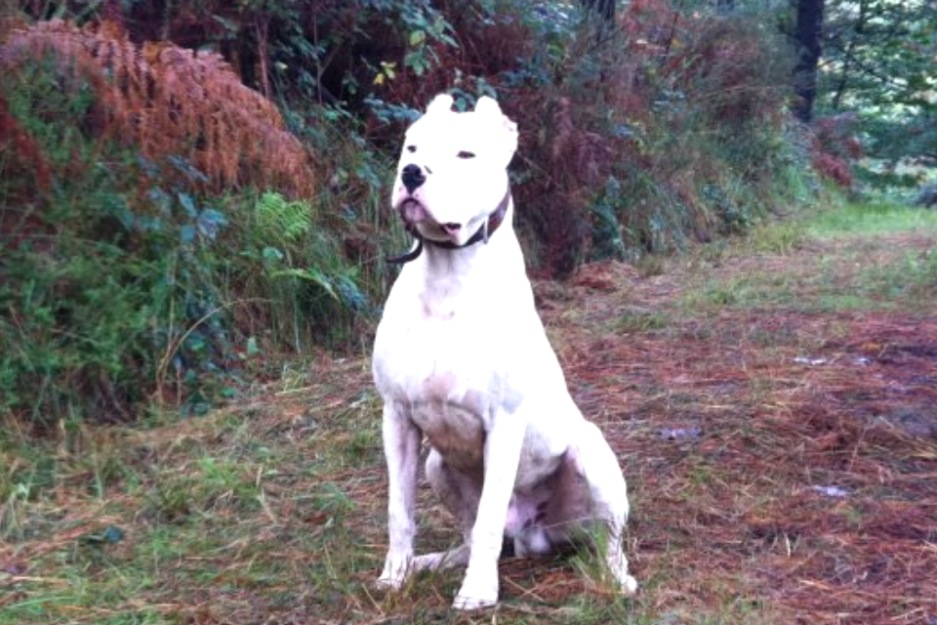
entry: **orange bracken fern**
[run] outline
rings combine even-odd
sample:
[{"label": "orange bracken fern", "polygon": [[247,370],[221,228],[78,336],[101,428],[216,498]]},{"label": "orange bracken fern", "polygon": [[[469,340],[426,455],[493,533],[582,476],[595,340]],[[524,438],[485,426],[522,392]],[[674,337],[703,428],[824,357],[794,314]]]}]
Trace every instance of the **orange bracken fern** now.
[{"label": "orange bracken fern", "polygon": [[14,72],[48,58],[53,62],[66,90],[86,81],[94,92],[97,105],[92,125],[102,138],[117,138],[135,145],[143,156],[159,164],[169,157],[181,158],[205,175],[212,190],[244,186],[273,188],[290,197],[311,195],[314,188],[313,168],[309,152],[296,137],[287,131],[276,105],[243,84],[218,53],[183,49],[169,43],[148,43],[138,48],[117,25],[106,22],[97,27],[79,27],[67,21],[54,20],[11,31],[0,48],[0,72]]}]

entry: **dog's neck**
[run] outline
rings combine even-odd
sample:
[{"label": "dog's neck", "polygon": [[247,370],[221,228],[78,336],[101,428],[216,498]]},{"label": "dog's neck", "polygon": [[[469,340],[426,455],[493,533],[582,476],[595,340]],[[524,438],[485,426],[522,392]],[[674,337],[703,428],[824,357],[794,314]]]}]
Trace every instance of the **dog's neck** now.
[{"label": "dog's neck", "polygon": [[511,198],[511,192],[509,187],[503,198],[493,212],[489,214],[481,226],[465,243],[461,245],[448,241],[439,241],[423,237],[415,226],[407,228],[416,241],[414,248],[408,252],[386,258],[387,262],[394,264],[404,264],[414,260],[419,257],[423,250],[424,243],[443,249],[450,250],[462,249],[476,244],[480,242],[487,244],[489,239],[502,224],[507,213]]}]

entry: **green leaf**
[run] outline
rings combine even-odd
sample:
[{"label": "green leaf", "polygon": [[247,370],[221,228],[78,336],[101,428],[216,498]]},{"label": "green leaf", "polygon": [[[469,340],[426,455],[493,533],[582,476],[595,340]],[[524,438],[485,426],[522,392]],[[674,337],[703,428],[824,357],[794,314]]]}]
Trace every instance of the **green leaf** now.
[{"label": "green leaf", "polygon": [[188,193],[180,192],[177,197],[181,205],[189,217],[195,218],[197,214],[197,210],[194,199]]},{"label": "green leaf", "polygon": [[426,39],[426,35],[425,31],[421,30],[415,30],[410,33],[409,42],[411,46],[416,47],[422,45]]},{"label": "green leaf", "polygon": [[260,353],[256,337],[251,336],[247,338],[246,348],[246,352],[249,357],[255,356]]},{"label": "green leaf", "polygon": [[283,260],[284,256],[283,252],[276,248],[267,246],[262,249],[262,256],[265,261],[269,261],[278,262]]},{"label": "green leaf", "polygon": [[284,277],[289,277],[296,278],[314,283],[323,289],[333,298],[338,300],[339,298],[333,287],[331,280],[322,272],[314,268],[301,269],[297,268],[291,268],[272,273],[271,276],[275,278]]},{"label": "green leaf", "polygon": [[180,236],[181,242],[185,245],[189,245],[193,243],[195,239],[196,233],[196,226],[190,225],[184,225],[180,230]]}]

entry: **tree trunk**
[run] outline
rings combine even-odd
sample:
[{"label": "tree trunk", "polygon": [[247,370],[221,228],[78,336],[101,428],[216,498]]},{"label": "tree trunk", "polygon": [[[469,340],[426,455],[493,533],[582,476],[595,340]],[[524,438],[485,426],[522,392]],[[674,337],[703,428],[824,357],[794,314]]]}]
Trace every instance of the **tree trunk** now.
[{"label": "tree trunk", "polygon": [[817,68],[821,53],[821,39],[823,26],[824,0],[797,0],[795,40],[798,50],[797,60],[794,70],[794,86],[796,98],[793,108],[794,115],[804,123],[810,123],[817,91]]}]

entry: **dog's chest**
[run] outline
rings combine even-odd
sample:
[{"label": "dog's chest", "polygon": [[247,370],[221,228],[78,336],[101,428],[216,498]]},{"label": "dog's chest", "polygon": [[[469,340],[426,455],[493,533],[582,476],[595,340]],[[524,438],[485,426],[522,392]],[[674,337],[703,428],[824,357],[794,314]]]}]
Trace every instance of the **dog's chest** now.
[{"label": "dog's chest", "polygon": [[432,446],[443,455],[452,466],[466,470],[482,466],[485,435],[495,397],[488,392],[498,374],[489,363],[484,363],[483,352],[477,345],[437,336],[435,341],[417,341],[398,362],[410,364],[400,369],[396,369],[389,385],[397,397],[403,398],[412,420],[422,431]]},{"label": "dog's chest", "polygon": [[475,413],[487,411],[491,387],[503,376],[495,348],[486,345],[485,337],[464,333],[454,319],[444,321],[433,319],[420,324],[419,328],[396,329],[381,328],[376,360],[378,367],[375,373],[382,392],[414,406],[426,404],[435,408],[456,405]]},{"label": "dog's chest", "polygon": [[467,472],[482,467],[485,436],[485,429],[482,415],[460,403],[444,401],[427,401],[414,404],[411,413],[411,418],[424,434],[432,447],[438,451],[447,461],[449,465]]},{"label": "dog's chest", "polygon": [[428,302],[419,297],[406,299],[406,311],[391,308],[385,311],[375,344],[374,375],[379,389],[384,398],[406,407],[410,417],[436,449],[453,465],[464,470],[482,466],[485,435],[494,411],[505,402],[506,375],[503,343],[492,342],[491,332],[486,332],[490,315],[470,305],[454,306],[449,302]]}]

